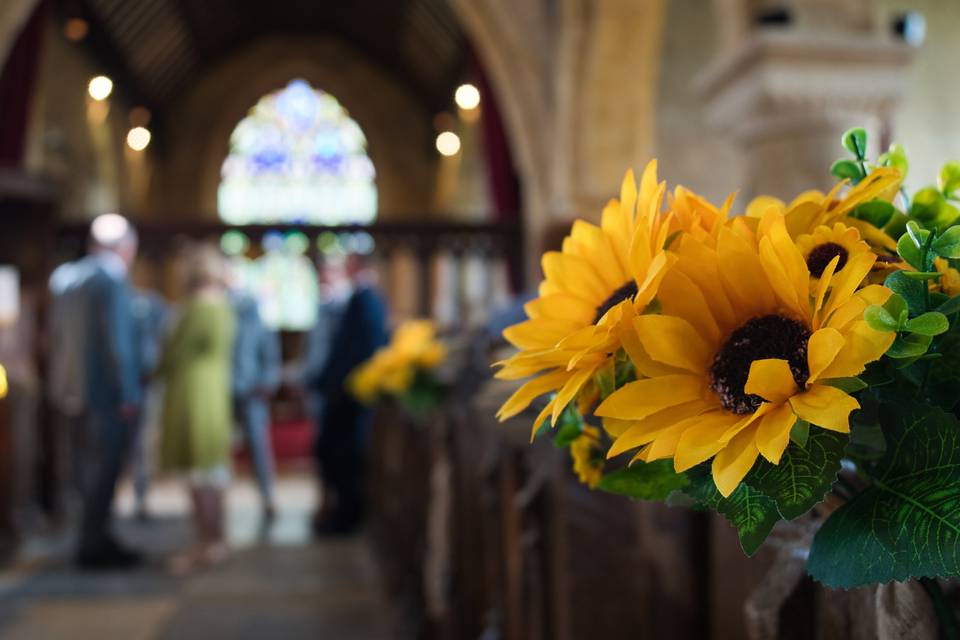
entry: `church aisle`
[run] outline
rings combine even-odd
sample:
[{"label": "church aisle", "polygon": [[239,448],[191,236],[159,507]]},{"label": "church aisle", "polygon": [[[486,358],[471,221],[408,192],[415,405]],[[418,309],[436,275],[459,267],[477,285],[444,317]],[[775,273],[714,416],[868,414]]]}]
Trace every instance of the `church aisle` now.
[{"label": "church aisle", "polygon": [[[224,566],[183,579],[173,578],[163,570],[162,558],[187,543],[190,532],[177,485],[169,482],[155,488],[151,503],[158,519],[145,524],[126,517],[120,522],[121,535],[147,549],[151,560],[145,568],[131,573],[80,574],[67,563],[69,544],[67,539],[36,541],[27,546],[15,568],[0,574],[0,640],[88,640],[247,639],[276,637],[293,640],[301,638],[374,639],[389,638],[389,612],[380,594],[375,570],[363,539],[348,539],[317,543],[309,540],[309,512],[311,484],[306,476],[283,477],[278,485],[279,518],[261,540],[254,487],[240,482],[230,493],[230,537],[237,550],[234,557]],[[129,510],[130,496],[126,490],[120,498],[120,512]]]}]

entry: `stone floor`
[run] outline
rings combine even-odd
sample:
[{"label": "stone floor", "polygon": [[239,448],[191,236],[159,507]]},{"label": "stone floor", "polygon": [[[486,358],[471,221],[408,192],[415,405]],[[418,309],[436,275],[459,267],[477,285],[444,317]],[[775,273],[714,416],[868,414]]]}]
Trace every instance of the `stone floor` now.
[{"label": "stone floor", "polygon": [[192,640],[299,639],[374,640],[392,637],[389,613],[379,591],[376,574],[364,541],[358,538],[316,543],[309,539],[309,513],[315,498],[308,476],[298,475],[281,478],[278,488],[279,516],[270,530],[262,530],[255,491],[249,482],[239,481],[229,495],[229,535],[237,554],[225,565],[181,580],[165,572],[163,559],[189,543],[190,533],[182,487],[169,481],[153,488],[150,505],[156,519],[144,524],[129,517],[132,502],[129,490],[122,491],[118,501],[120,535],[148,551],[150,562],[144,568],[128,573],[83,574],[76,571],[69,564],[70,535],[34,537],[24,548],[16,564],[0,574],[0,640]]}]

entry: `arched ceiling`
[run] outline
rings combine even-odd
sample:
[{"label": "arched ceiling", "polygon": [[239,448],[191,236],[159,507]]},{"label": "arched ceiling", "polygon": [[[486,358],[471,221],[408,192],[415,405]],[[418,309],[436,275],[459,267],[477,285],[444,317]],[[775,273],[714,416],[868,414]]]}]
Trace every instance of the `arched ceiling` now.
[{"label": "arched ceiling", "polygon": [[146,105],[159,115],[210,66],[258,38],[269,35],[333,35],[348,42],[405,85],[430,114],[449,107],[452,92],[462,69],[465,47],[463,34],[446,0],[56,0],[59,18],[84,17],[90,24],[90,33],[81,45],[90,48],[108,70],[129,85],[130,98]]}]

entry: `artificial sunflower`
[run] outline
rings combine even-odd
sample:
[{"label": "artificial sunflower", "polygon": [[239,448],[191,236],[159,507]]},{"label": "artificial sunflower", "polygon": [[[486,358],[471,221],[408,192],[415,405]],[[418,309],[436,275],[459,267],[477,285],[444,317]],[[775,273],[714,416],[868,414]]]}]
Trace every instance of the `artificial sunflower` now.
[{"label": "artificial sunflower", "polygon": [[352,394],[364,403],[371,403],[381,394],[398,395],[407,391],[412,385],[418,371],[435,369],[446,356],[446,346],[436,339],[436,328],[430,320],[413,320],[405,323],[398,327],[388,345],[380,349],[369,359],[350,374],[347,384]]},{"label": "artificial sunflower", "polygon": [[938,280],[931,283],[934,288],[938,289],[943,293],[951,297],[960,294],[960,272],[956,269],[950,266],[949,262],[941,257],[934,260],[934,268],[943,275]]},{"label": "artificial sunflower", "polygon": [[619,325],[645,308],[655,298],[660,282],[676,257],[664,249],[670,229],[670,216],[660,214],[666,184],[657,182],[656,161],[646,166],[638,189],[632,172],[627,173],[622,183],[620,199],[611,201],[603,210],[600,227],[577,219],[560,252],[548,252],[543,256],[542,265],[545,277],[539,288],[539,296],[524,307],[529,319],[504,331],[504,337],[521,351],[499,365],[496,378],[514,380],[535,376],[519,388],[499,409],[498,418],[502,421],[520,413],[537,397],[550,393],[556,393],[534,422],[533,433],[548,416],[555,423],[559,415],[619,348]]},{"label": "artificial sunflower", "polygon": [[796,244],[813,278],[819,279],[827,266],[834,258],[838,258],[836,269],[837,274],[841,273],[850,260],[863,253],[872,253],[868,244],[862,241],[858,230],[841,222],[835,222],[832,227],[824,225],[818,227],[811,233],[799,235],[796,239]]},{"label": "artificial sunflower", "polygon": [[573,463],[573,469],[580,482],[594,489],[602,478],[604,463],[603,450],[599,436],[599,430],[595,427],[584,425],[582,433],[571,443],[569,448]]},{"label": "artificial sunflower", "polygon": [[882,304],[892,292],[876,284],[860,289],[876,258],[870,251],[850,256],[841,272],[837,255],[830,260],[814,286],[804,257],[789,235],[783,218],[772,212],[764,217],[756,246],[726,226],[719,234],[716,249],[688,241],[681,248],[678,262],[666,276],[658,294],[663,313],[637,316],[623,335],[624,346],[634,363],[640,379],[623,386],[601,403],[595,414],[631,423],[612,444],[610,457],[641,446],[636,458],[647,461],[672,457],[678,473],[712,458],[713,478],[722,495],[729,496],[761,455],[776,465],[789,442],[790,431],[798,419],[838,432],[849,432],[849,412],[859,407],[857,400],[828,383],[831,378],[857,376],[869,362],[879,359],[894,340],[894,332],[875,332],[862,318],[868,304]]},{"label": "artificial sunflower", "polygon": [[830,226],[836,222],[842,222],[851,227],[857,228],[864,240],[873,247],[882,248],[895,254],[897,244],[886,233],[863,220],[851,217],[851,213],[860,205],[875,200],[894,201],[902,182],[902,174],[896,169],[889,166],[875,169],[858,184],[844,191],[848,184],[846,180],[838,182],[828,194],[817,191],[808,191],[801,194],[788,205],[776,198],[769,196],[760,196],[751,201],[746,210],[747,217],[760,218],[772,209],[783,215],[788,232],[794,238],[814,232],[819,226]]}]

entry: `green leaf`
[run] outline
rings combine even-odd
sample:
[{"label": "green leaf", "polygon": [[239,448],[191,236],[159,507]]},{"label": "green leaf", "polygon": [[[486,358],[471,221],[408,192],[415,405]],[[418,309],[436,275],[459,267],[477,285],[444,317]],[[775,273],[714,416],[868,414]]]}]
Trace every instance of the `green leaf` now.
[{"label": "green leaf", "polygon": [[936,254],[944,258],[953,259],[960,258],[960,226],[955,226],[949,228],[932,242],[931,248]]},{"label": "green leaf", "polygon": [[954,194],[960,186],[960,162],[954,161],[949,161],[942,167],[938,177],[938,187],[945,197],[950,198],[954,197]]},{"label": "green leaf", "polygon": [[934,221],[940,212],[940,208],[945,202],[943,195],[940,191],[933,187],[926,187],[915,193],[912,200],[909,213],[914,218],[924,223]]},{"label": "green leaf", "polygon": [[903,359],[918,358],[926,353],[932,341],[932,337],[919,334],[910,334],[906,335],[898,335],[891,346],[886,353],[888,357],[896,359]]},{"label": "green leaf", "polygon": [[912,333],[927,336],[935,336],[946,332],[949,328],[949,322],[944,314],[935,311],[923,314],[906,322],[905,329]]},{"label": "green leaf", "polygon": [[889,147],[888,151],[880,155],[878,160],[881,165],[894,167],[900,171],[902,177],[905,179],[908,173],[909,165],[904,147],[900,144],[894,143]]},{"label": "green leaf", "polygon": [[856,207],[851,214],[853,218],[863,220],[878,228],[882,228],[889,222],[896,212],[896,208],[891,203],[884,200],[878,199],[863,203]]},{"label": "green leaf", "polygon": [[867,307],[864,313],[864,318],[869,326],[876,331],[895,331],[899,330],[899,320],[883,307],[878,305],[872,305]]},{"label": "green leaf", "polygon": [[875,423],[866,424],[856,423],[851,427],[851,437],[846,449],[846,455],[858,460],[875,460],[880,458],[886,450],[886,442],[880,425]]},{"label": "green leaf", "polygon": [[900,296],[896,294],[892,294],[882,306],[888,311],[891,316],[899,320],[903,316],[908,313],[907,305],[904,299]]},{"label": "green leaf", "polygon": [[904,271],[897,271],[890,274],[885,280],[885,286],[889,288],[895,293],[902,297],[906,303],[909,310],[912,315],[919,315],[925,312],[925,302],[924,291],[926,288],[926,283],[906,277]]},{"label": "green leaf", "polygon": [[862,128],[858,127],[849,129],[843,134],[841,142],[844,147],[860,160],[865,159],[867,147],[867,136],[866,131]]},{"label": "green leaf", "polygon": [[616,389],[616,372],[614,358],[608,358],[606,362],[601,366],[594,376],[594,381],[599,389],[601,398],[604,399],[613,393]]},{"label": "green leaf", "polygon": [[839,179],[848,179],[854,182],[857,182],[862,179],[864,175],[860,167],[856,162],[846,159],[842,159],[834,162],[830,169],[830,173]]},{"label": "green leaf", "polygon": [[868,387],[867,383],[858,377],[840,377],[834,378],[819,379],[818,383],[825,384],[841,390],[849,394],[855,393]]},{"label": "green leaf", "polygon": [[806,448],[809,439],[810,427],[811,427],[810,423],[805,420],[798,418],[791,429],[790,434],[790,441],[802,448]]},{"label": "green leaf", "polygon": [[916,241],[912,234],[912,230],[905,233],[900,237],[897,243],[897,251],[901,258],[911,266],[921,271],[926,271],[932,269],[932,256],[928,256],[927,264],[922,264],[922,251],[917,241],[921,246],[930,232],[918,228]]},{"label": "green leaf", "polygon": [[909,220],[908,215],[898,210],[897,210],[889,222],[884,226],[883,231],[892,238],[898,238],[906,231],[906,224]]},{"label": "green leaf", "polygon": [[812,577],[830,587],[849,588],[917,577],[951,577],[960,575],[960,426],[955,417],[935,408],[910,402],[883,405],[879,418],[889,444],[882,458],[867,468],[873,481],[870,486],[831,515],[815,536],[808,560],[808,571]]},{"label": "green leaf", "polygon": [[906,278],[913,280],[923,281],[939,279],[944,274],[934,271],[922,272],[916,271],[904,271],[903,273]]},{"label": "green leaf", "polygon": [[638,461],[627,467],[615,470],[603,476],[596,488],[606,492],[640,500],[664,500],[673,492],[682,489],[688,485],[689,481],[685,475],[675,473],[672,460],[658,460],[648,463]]},{"label": "green leaf", "polygon": [[570,403],[558,417],[553,440],[554,445],[559,448],[566,448],[583,433],[583,422],[581,417],[574,407],[574,403]]},{"label": "green leaf", "polygon": [[960,311],[960,296],[955,296],[948,299],[939,306],[936,311],[948,316]]},{"label": "green leaf", "polygon": [[724,498],[716,488],[710,470],[710,463],[705,463],[686,471],[690,483],[683,491],[696,501],[697,506],[701,508],[712,508],[721,514],[736,528],[743,552],[749,556],[754,554],[769,534],[775,524],[781,519],[775,503],[772,499],[742,482],[728,498]]},{"label": "green leaf", "polygon": [[843,452],[848,437],[838,433],[815,427],[810,430],[807,446],[803,448],[789,444],[777,466],[763,459],[750,471],[745,480],[746,484],[774,500],[780,514],[784,519],[791,520],[803,515],[822,499],[831,488],[840,469]]}]

